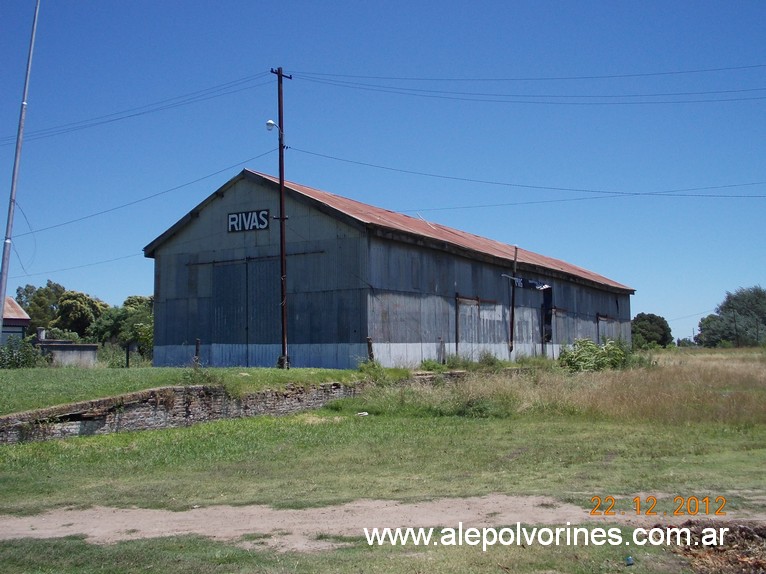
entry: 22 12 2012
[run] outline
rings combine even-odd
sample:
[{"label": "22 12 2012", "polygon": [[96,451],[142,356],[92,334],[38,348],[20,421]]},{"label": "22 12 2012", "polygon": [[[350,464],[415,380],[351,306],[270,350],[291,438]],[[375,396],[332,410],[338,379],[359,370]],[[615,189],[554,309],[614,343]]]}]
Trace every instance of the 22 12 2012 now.
[{"label": "22 12 2012", "polygon": [[[661,513],[655,510],[657,503],[657,497],[649,495],[643,498],[639,496],[632,498],[633,510],[636,515],[655,516],[661,514],[666,515],[670,514],[674,516],[697,515],[726,515],[725,508],[727,501],[724,496],[718,496],[714,499],[708,496],[703,497],[691,496],[677,496],[673,498],[674,509],[672,513],[666,512]],[[600,516],[616,516],[618,512],[614,509],[618,505],[616,497],[611,496],[592,496],[591,501],[593,505],[589,515]]]}]

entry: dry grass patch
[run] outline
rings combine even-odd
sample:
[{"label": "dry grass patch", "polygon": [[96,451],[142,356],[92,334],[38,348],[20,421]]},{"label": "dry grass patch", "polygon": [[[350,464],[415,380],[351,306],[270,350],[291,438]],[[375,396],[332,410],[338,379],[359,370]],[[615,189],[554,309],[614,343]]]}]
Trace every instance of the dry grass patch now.
[{"label": "dry grass patch", "polygon": [[585,408],[619,418],[663,422],[702,422],[740,424],[766,423],[766,370],[755,365],[736,364],[730,367],[718,362],[708,363],[682,364],[646,370],[618,373],[610,372],[586,376],[580,392],[573,395],[568,399]]},{"label": "dry grass patch", "polygon": [[653,354],[652,359],[659,365],[694,364],[710,364],[715,363],[733,367],[737,365],[748,365],[755,364],[766,368],[766,349],[759,348],[721,349],[687,348],[677,348]]},{"label": "dry grass patch", "polygon": [[625,420],[666,424],[699,423],[720,423],[730,425],[748,425],[766,423],[766,353],[758,350],[684,352],[674,351],[656,355],[651,367],[570,374],[559,369],[538,369],[529,374],[471,372],[464,378],[433,383],[414,383],[404,386],[370,388],[352,406],[376,415],[421,416],[458,416],[474,418],[511,418],[528,415],[581,416],[594,419]]},{"label": "dry grass patch", "polygon": [[684,353],[668,353],[661,356],[654,367],[620,371],[607,371],[571,374],[554,371],[538,372],[528,376],[508,378],[502,374],[485,376],[475,375],[448,388],[422,392],[426,395],[440,393],[450,395],[443,402],[456,401],[464,405],[493,404],[496,411],[499,404],[517,413],[559,413],[662,423],[704,422],[743,425],[766,423],[766,354],[756,351]]}]

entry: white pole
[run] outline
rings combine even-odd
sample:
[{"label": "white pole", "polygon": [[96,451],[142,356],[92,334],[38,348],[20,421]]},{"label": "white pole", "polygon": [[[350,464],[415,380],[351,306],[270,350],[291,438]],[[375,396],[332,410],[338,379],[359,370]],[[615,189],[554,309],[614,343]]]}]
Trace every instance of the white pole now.
[{"label": "white pole", "polygon": [[13,170],[7,222],[5,238],[3,246],[2,261],[0,268],[0,339],[4,320],[4,308],[7,285],[13,223],[16,199],[16,192],[25,120],[27,104],[28,88],[30,77],[37,22],[40,4],[40,0],[37,0],[34,15],[28,57],[18,129]]}]

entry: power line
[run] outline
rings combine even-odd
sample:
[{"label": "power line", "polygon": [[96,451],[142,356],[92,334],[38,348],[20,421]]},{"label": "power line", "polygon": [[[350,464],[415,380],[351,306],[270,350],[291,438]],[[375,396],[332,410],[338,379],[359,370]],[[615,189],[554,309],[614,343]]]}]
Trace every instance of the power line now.
[{"label": "power line", "polygon": [[[453,92],[416,89],[344,82],[293,75],[297,78],[316,83],[344,88],[425,98],[488,103],[523,104],[540,105],[571,106],[618,106],[717,103],[764,100],[766,96],[696,99],[625,101],[549,101],[541,98],[568,98],[573,99],[580,98],[659,97],[661,94],[642,96],[562,96],[548,95],[544,96],[536,95],[499,95],[493,96],[474,93],[467,95],[463,92]],[[753,88],[752,91],[762,91],[766,88]],[[717,93],[731,93],[739,90],[730,90]],[[539,98],[537,99],[518,99],[520,98]],[[717,92],[708,92],[714,94]]]},{"label": "power line", "polygon": [[739,71],[766,68],[766,64],[752,64],[752,65],[667,71],[660,71],[637,73],[598,75],[564,76],[501,77],[479,77],[461,78],[455,77],[447,78],[443,77],[405,76],[381,76],[310,72],[289,71],[293,74],[302,74],[332,78],[343,78],[366,79],[408,81],[455,82],[505,82],[528,81],[560,81],[606,79],[666,76],[722,72],[727,71]]},{"label": "power line", "polygon": [[709,314],[715,312],[716,310],[714,309],[713,309],[701,312],[674,318],[670,319],[666,320],[670,323],[670,322],[674,322],[680,320],[696,317]]},{"label": "power line", "polygon": [[745,195],[741,196],[700,194],[670,195],[671,192],[650,192],[646,193],[634,192],[605,192],[605,195],[597,196],[590,196],[567,198],[494,203],[492,204],[475,204],[455,206],[439,207],[429,207],[414,209],[403,210],[404,213],[410,213],[424,211],[445,211],[458,210],[463,211],[471,209],[481,209],[516,206],[574,202],[581,201],[587,201],[622,198],[629,196],[638,196],[655,195],[667,197],[697,197],[720,198],[738,198],[742,197],[747,198],[753,197],[760,198],[766,198],[766,195],[760,196],[755,196]]},{"label": "power line", "polygon": [[43,275],[47,275],[62,272],[81,269],[95,266],[140,256],[143,256],[142,253],[126,255],[106,260],[98,261],[71,267],[63,268],[41,272],[31,273],[27,273],[23,275],[18,275],[9,277],[13,279]]},{"label": "power line", "polygon": [[[517,98],[584,99],[650,98],[713,95],[762,91],[766,88],[754,88],[708,91],[637,94],[568,95],[544,94],[512,94],[431,90],[350,82],[345,79],[433,82],[495,82],[608,79],[678,75],[747,70],[765,68],[766,63],[742,66],[674,71],[624,74],[546,77],[488,78],[467,78],[407,77],[337,74],[329,74],[314,72],[295,72],[299,78],[312,82],[346,88],[414,96],[469,101],[504,103],[564,105],[625,105],[726,102],[766,99],[766,96],[738,98],[655,101],[593,102],[530,101]],[[27,140],[36,140],[69,133],[140,116],[176,108],[267,85],[270,81],[249,85],[245,85],[267,76],[269,72],[262,72],[199,90],[183,94],[144,105],[104,115],[28,132]],[[11,145],[15,136],[0,137],[0,147]]]},{"label": "power line", "polygon": [[[459,206],[431,207],[403,210],[405,212],[430,211],[441,211],[471,209],[579,201],[620,197],[655,196],[726,198],[766,198],[766,195],[728,194],[697,194],[688,192],[736,188],[766,184],[766,181],[675,189],[650,192],[634,192],[614,190],[551,186],[477,179],[405,169],[347,159],[293,147],[289,147],[293,151],[345,163],[404,174],[468,183],[513,188],[598,194],[597,196],[487,204],[475,204]],[[33,229],[13,236],[17,238],[59,228],[120,210],[147,201],[200,182],[270,154],[277,150],[272,149],[258,155],[236,163],[195,179],[144,197],[113,207],[38,229]]]},{"label": "power line", "polygon": [[474,92],[469,92],[445,90],[432,90],[413,88],[406,88],[376,84],[320,79],[309,76],[296,76],[299,78],[315,82],[347,87],[376,88],[401,90],[405,93],[412,92],[416,94],[443,94],[461,96],[472,96],[514,98],[528,97],[541,98],[556,98],[589,99],[602,98],[606,99],[623,98],[686,96],[713,95],[762,91],[766,90],[766,87],[720,90],[649,93],[615,94],[532,94],[526,93],[518,94],[514,93]]},{"label": "power line", "polygon": [[277,150],[272,149],[258,155],[236,163],[196,179],[130,202],[97,212],[82,216],[74,219],[16,235],[14,237],[20,237],[62,227],[68,225],[126,208],[155,198],[160,196],[194,184],[229,170],[265,156]]},{"label": "power line", "polygon": [[[243,85],[266,76],[268,72],[249,76],[200,90],[162,100],[142,106],[74,122],[29,132],[28,140],[42,139],[98,126],[140,116],[180,107],[263,86],[272,82],[264,82],[253,85]],[[14,136],[0,138],[0,146],[11,145]]]},{"label": "power line", "polygon": [[[347,159],[292,147],[293,151],[336,161],[383,170],[406,174],[461,182],[495,186],[516,188],[601,194],[607,196],[655,196],[672,195],[676,197],[742,198],[766,198],[766,195],[704,194],[693,194],[684,192],[690,192],[753,186],[766,184],[766,181],[675,189],[651,192],[634,192],[611,190],[552,186],[536,185],[470,178],[412,170],[404,169]],[[421,211],[441,209],[458,209],[456,208],[429,208]]]},{"label": "power line", "polygon": [[[766,182],[754,182],[676,189],[653,192],[630,192],[611,190],[533,185],[462,177],[403,169],[346,159],[292,147],[293,151],[346,163],[412,175],[486,185],[541,190],[584,192],[600,195],[595,196],[503,203],[410,209],[401,212],[459,210],[538,204],[606,199],[630,196],[662,196],[685,197],[735,198],[766,198],[766,195],[730,195],[690,194],[682,192],[735,188],[766,184]],[[265,156],[277,150],[273,149],[256,156],[196,179],[128,203],[68,221],[17,235],[18,237],[57,228],[125,208],[157,197],[199,182],[246,163]],[[138,256],[143,254],[134,254],[55,270],[12,276],[12,279],[50,274],[95,266]],[[696,314],[669,320],[673,321],[705,314]]]}]

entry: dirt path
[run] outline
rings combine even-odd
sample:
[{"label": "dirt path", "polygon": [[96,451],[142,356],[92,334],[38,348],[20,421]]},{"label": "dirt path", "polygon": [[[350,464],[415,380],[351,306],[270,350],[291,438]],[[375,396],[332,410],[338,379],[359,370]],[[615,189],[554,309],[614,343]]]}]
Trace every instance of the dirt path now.
[{"label": "dirt path", "polygon": [[[466,527],[505,526],[517,523],[553,525],[615,523],[638,526],[652,524],[646,518],[628,514],[610,518],[591,516],[588,510],[547,497],[537,496],[525,497],[495,494],[480,497],[452,498],[416,503],[374,500],[362,500],[336,506],[298,510],[281,510],[259,505],[245,506],[214,506],[179,512],[144,509],[121,509],[98,507],[82,510],[56,510],[30,517],[0,516],[0,539],[27,538],[52,538],[80,534],[85,535],[90,542],[103,544],[126,540],[192,534],[196,534],[222,540],[238,540],[244,536],[280,550],[311,551],[332,548],[338,544],[327,540],[317,540],[318,535],[362,536],[364,527],[412,527],[447,526],[457,528],[459,521]],[[741,518],[766,521],[766,516],[753,515]]]}]

